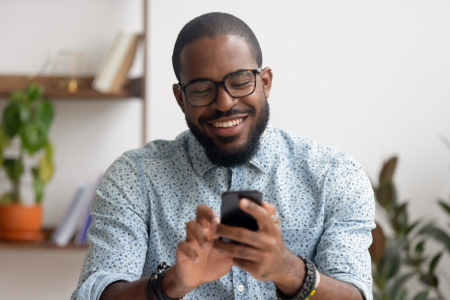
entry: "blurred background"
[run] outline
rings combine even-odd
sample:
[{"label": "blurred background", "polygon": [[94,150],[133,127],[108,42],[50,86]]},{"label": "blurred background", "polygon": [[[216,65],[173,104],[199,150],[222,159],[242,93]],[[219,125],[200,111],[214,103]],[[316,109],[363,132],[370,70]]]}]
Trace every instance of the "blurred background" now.
[{"label": "blurred background", "polygon": [[[358,161],[375,185],[383,163],[395,155],[398,159],[394,180],[400,204],[408,200],[407,212],[410,220],[433,220],[448,233],[450,217],[437,202],[438,198],[450,203],[450,150],[442,139],[450,138],[450,2],[434,0],[412,1],[254,1],[148,0],[146,12],[143,0],[20,0],[0,0],[0,75],[10,76],[50,74],[55,56],[63,50],[71,49],[82,50],[90,59],[92,78],[96,74],[118,31],[145,34],[147,46],[144,60],[144,42],[140,42],[129,74],[130,78],[146,77],[138,92],[118,97],[113,94],[99,97],[95,93],[84,96],[49,96],[56,110],[49,135],[54,145],[54,175],[46,187],[43,203],[43,228],[54,228],[61,222],[81,179],[95,186],[96,179],[123,152],[155,139],[173,139],[182,131],[188,128],[172,94],[172,84],[176,82],[171,63],[172,50],[178,33],[186,22],[204,13],[215,11],[231,13],[245,21],[256,34],[263,52],[263,67],[270,66],[275,74],[269,103],[271,108],[271,123],[276,127],[308,137],[348,153]],[[0,299],[68,299],[76,286],[86,248],[29,247],[8,245],[0,249]],[[450,257],[444,242],[430,239],[424,252],[432,255],[443,252],[435,270],[441,293],[450,300]],[[33,202],[32,175],[25,173],[22,186],[24,202]],[[408,300],[428,286],[419,284],[416,277],[407,282]],[[0,196],[10,188],[3,169],[0,173]],[[8,96],[0,96],[0,112],[8,105]]]}]

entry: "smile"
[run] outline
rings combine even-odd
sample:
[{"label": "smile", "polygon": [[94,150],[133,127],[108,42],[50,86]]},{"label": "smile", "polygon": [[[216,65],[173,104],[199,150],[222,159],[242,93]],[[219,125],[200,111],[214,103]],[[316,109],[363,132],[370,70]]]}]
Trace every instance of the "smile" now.
[{"label": "smile", "polygon": [[239,124],[243,121],[244,118],[240,118],[236,119],[223,122],[214,122],[212,125],[217,128],[222,127],[231,127],[235,126]]}]

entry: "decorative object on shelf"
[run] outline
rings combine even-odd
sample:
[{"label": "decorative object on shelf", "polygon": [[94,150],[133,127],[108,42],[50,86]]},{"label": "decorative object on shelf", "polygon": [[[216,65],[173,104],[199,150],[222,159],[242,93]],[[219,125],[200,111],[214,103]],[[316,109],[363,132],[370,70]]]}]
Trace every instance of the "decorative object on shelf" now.
[{"label": "decorative object on shelf", "polygon": [[[31,84],[24,90],[17,90],[11,94],[9,103],[3,111],[0,129],[0,166],[4,168],[11,183],[11,191],[3,195],[0,199],[0,239],[19,240],[42,240],[43,236],[40,230],[42,221],[42,202],[45,186],[51,178],[54,170],[53,157],[53,147],[48,137],[48,132],[54,116],[54,108],[51,102],[43,97],[43,86],[36,84]],[[21,193],[21,180],[25,170],[24,158],[37,161],[31,169],[33,177],[33,186],[35,198],[35,205],[25,205],[22,200]],[[17,139],[19,145],[18,154],[14,157],[4,156],[5,149],[10,146],[13,139]]]},{"label": "decorative object on shelf", "polygon": [[80,89],[88,88],[90,83],[89,77],[91,74],[91,63],[88,54],[82,51],[76,50],[65,50],[67,51],[62,51],[57,54],[53,63],[53,75],[55,88],[61,90],[67,90],[71,93],[76,93]]}]

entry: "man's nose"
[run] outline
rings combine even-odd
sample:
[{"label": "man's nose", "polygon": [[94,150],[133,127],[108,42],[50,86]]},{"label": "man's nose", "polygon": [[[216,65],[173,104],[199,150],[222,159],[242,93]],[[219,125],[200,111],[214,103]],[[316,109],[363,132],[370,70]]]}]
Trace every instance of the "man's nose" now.
[{"label": "man's nose", "polygon": [[218,89],[217,93],[217,97],[216,101],[211,104],[210,107],[211,109],[215,109],[220,111],[225,112],[229,111],[236,103],[237,98],[233,98],[225,89],[225,88],[222,84]]}]

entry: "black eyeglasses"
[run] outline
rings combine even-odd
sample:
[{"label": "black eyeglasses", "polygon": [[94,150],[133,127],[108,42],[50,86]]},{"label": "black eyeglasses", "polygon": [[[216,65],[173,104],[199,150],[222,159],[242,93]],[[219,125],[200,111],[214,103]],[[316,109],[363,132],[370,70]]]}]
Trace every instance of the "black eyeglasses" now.
[{"label": "black eyeglasses", "polygon": [[192,82],[186,85],[182,86],[178,83],[178,89],[183,91],[190,104],[196,107],[203,107],[212,104],[217,98],[218,90],[220,85],[223,85],[228,94],[234,98],[241,98],[250,95],[255,91],[256,85],[256,74],[262,72],[262,68],[257,69],[239,70],[228,75],[221,81],[216,82],[200,79],[198,81]]}]

